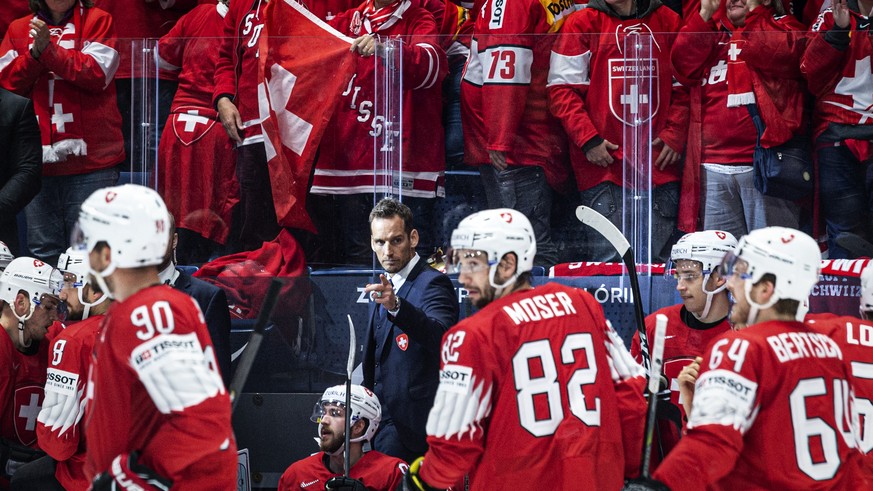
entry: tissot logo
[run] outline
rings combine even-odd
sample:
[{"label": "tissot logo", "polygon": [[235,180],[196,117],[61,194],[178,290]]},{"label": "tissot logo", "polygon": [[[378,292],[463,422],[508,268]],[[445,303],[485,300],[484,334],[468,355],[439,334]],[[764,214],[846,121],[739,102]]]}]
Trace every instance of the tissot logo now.
[{"label": "tissot logo", "polygon": [[493,0],[491,4],[491,16],[489,24],[489,29],[498,29],[502,28],[504,10],[505,8],[505,0]]}]

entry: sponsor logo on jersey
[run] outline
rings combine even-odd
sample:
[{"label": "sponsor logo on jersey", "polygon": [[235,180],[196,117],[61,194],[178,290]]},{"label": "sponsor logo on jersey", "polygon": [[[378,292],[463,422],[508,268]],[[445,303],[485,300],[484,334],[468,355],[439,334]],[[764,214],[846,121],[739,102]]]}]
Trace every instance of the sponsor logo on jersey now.
[{"label": "sponsor logo on jersey", "polygon": [[13,407],[14,429],[19,442],[24,445],[31,445],[36,442],[36,427],[38,415],[41,409],[44,396],[43,387],[36,385],[29,385],[16,388],[13,398]]},{"label": "sponsor logo on jersey", "polygon": [[614,117],[628,126],[639,126],[653,119],[657,113],[660,105],[659,84],[659,60],[652,58],[647,58],[630,61],[618,58],[608,59],[609,93],[609,104],[610,110]]},{"label": "sponsor logo on jersey", "polygon": [[489,25],[489,29],[501,29],[503,24],[504,15],[506,6],[506,0],[492,0],[490,3],[491,9]]},{"label": "sponsor logo on jersey", "polygon": [[700,426],[708,424],[716,424],[733,426],[738,428],[751,423],[755,418],[750,418],[758,384],[731,370],[717,369],[705,373],[699,378],[696,387],[692,417],[693,426]]},{"label": "sponsor logo on jersey", "polygon": [[472,368],[460,365],[446,364],[440,372],[440,390],[463,394],[469,394],[472,381]]},{"label": "sponsor logo on jersey", "polygon": [[195,333],[190,333],[185,335],[165,335],[156,337],[134,349],[131,355],[131,361],[134,369],[138,371],[146,370],[165,361],[175,363],[184,360],[203,361],[203,352]]},{"label": "sponsor logo on jersey", "polygon": [[76,396],[79,378],[79,374],[53,368],[49,368],[47,371],[47,377],[45,387],[48,390],[67,396]]},{"label": "sponsor logo on jersey", "polygon": [[307,482],[305,481],[301,481],[300,486],[302,488],[306,488],[315,484],[319,482],[320,481],[319,479],[315,479],[315,480]]},{"label": "sponsor logo on jersey", "polygon": [[408,347],[409,343],[409,339],[407,334],[404,333],[397,336],[395,340],[397,345],[402,351],[406,351]]}]

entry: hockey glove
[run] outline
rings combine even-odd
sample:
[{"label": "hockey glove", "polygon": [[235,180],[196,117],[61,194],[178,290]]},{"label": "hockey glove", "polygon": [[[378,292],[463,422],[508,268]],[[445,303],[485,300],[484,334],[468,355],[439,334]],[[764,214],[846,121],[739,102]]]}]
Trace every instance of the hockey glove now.
[{"label": "hockey glove", "polygon": [[442,491],[441,489],[432,487],[423,481],[419,474],[424,457],[419,457],[414,461],[405,475],[401,485],[398,491]]},{"label": "hockey glove", "polygon": [[361,481],[348,477],[333,477],[326,482],[324,489],[327,491],[367,491],[367,489]]},{"label": "hockey glove", "polygon": [[138,454],[134,452],[129,454],[125,453],[119,455],[113,459],[109,470],[97,476],[92,484],[91,491],[112,491],[120,489],[136,489],[136,485],[142,490],[153,490],[168,491],[172,485],[172,481],[159,475],[147,467],[137,462]]},{"label": "hockey glove", "polygon": [[624,485],[621,491],[670,491],[670,488],[661,482],[653,479],[637,478],[639,479],[634,479],[626,480]]}]

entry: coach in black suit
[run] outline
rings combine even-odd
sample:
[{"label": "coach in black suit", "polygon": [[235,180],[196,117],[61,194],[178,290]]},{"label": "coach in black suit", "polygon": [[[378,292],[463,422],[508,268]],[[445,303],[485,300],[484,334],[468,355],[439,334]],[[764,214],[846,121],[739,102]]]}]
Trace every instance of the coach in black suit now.
[{"label": "coach in black suit", "polygon": [[170,285],[192,297],[198,304],[204,315],[206,325],[212,341],[215,357],[223,379],[225,386],[229,387],[231,379],[231,354],[230,339],[231,323],[226,294],[221,288],[194,277],[184,270],[176,267],[175,250],[178,240],[178,236],[175,231],[175,218],[170,213],[170,224],[171,238],[166,256],[160,267],[160,278],[163,283]]},{"label": "coach in black suit", "polygon": [[0,240],[6,243],[13,255],[20,256],[16,217],[18,213],[40,191],[41,181],[42,151],[40,133],[32,103],[29,99],[17,95],[0,87]]},{"label": "coach in black suit", "polygon": [[415,252],[419,233],[413,228],[412,213],[407,206],[391,198],[380,200],[370,214],[371,246],[386,273],[380,275],[380,282],[367,286],[364,291],[372,298],[363,363],[364,384],[379,397],[382,407],[382,422],[373,443],[373,449],[411,462],[427,450],[425,426],[438,386],[441,342],[444,332],[457,322],[459,313],[458,300],[452,284],[447,276],[431,268]]}]

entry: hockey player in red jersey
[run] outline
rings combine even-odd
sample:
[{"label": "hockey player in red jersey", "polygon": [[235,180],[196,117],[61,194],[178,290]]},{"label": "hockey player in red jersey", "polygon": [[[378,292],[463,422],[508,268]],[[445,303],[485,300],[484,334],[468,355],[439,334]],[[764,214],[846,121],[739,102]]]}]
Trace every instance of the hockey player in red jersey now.
[{"label": "hockey player in red jersey", "polygon": [[728,288],[735,301],[731,311],[731,322],[747,324],[745,330],[728,332],[711,343],[704,355],[686,435],[652,476],[673,489],[868,489],[860,473],[861,454],[856,448],[856,433],[851,423],[849,366],[839,345],[830,338],[795,320],[798,305],[809,295],[818,278],[821,258],[816,241],[798,230],[776,227],[755,230],[740,240],[735,254],[728,254],[720,267],[728,277]]},{"label": "hockey player in red jersey", "polygon": [[598,303],[586,292],[554,283],[533,288],[530,281],[536,247],[532,226],[522,213],[509,209],[492,209],[475,213],[462,220],[452,235],[453,263],[470,300],[481,310],[444,334],[439,389],[427,423],[429,451],[413,463],[404,481],[405,490],[444,489],[457,483],[469,472],[471,490],[516,489],[618,489],[626,475],[633,475],[639,464],[645,405],[643,397],[644,369],[633,360],[620,338],[607,322]]},{"label": "hockey player in red jersey", "polygon": [[381,419],[381,406],[377,397],[367,388],[357,385],[351,385],[350,432],[350,468],[348,477],[343,477],[344,463],[344,426],[346,414],[345,399],[346,388],[343,384],[327,389],[315,406],[310,420],[318,424],[319,444],[321,451],[292,464],[281,477],[278,491],[321,489],[357,491],[394,491],[401,482],[408,466],[403,460],[374,451],[363,452],[364,441],[371,441],[377,430]]},{"label": "hockey player in red jersey", "polygon": [[86,446],[83,434],[83,418],[85,409],[86,387],[93,349],[104,315],[111,303],[106,295],[86,283],[89,269],[88,255],[84,252],[69,249],[59,257],[58,269],[63,275],[63,285],[59,298],[67,305],[66,328],[53,339],[50,346],[44,402],[38,416],[36,429],[39,446],[47,455],[20,468],[16,473],[11,483],[13,488],[22,490],[87,489],[90,483],[84,472]]},{"label": "hockey player in red jersey", "polygon": [[96,478],[93,490],[107,489],[132,480],[144,489],[152,489],[141,474],[172,483],[173,489],[196,490],[230,490],[236,488],[237,468],[236,446],[230,421],[230,403],[215,362],[212,345],[201,310],[191,297],[159,282],[157,267],[162,261],[170,241],[168,212],[160,196],[153,190],[136,184],[99,189],[82,203],[74,246],[89,253],[91,277],[116,302],[106,317],[95,348],[96,363],[91,371],[85,417],[87,448],[85,472],[87,476]]},{"label": "hockey player in red jersey", "polygon": [[538,246],[536,264],[550,266],[557,261],[557,248],[550,236],[552,189],[562,190],[569,182],[569,168],[566,161],[566,138],[558,120],[549,113],[546,88],[551,47],[563,22],[575,9],[575,3],[567,0],[482,0],[473,30],[470,52],[461,85],[461,112],[464,137],[464,159],[467,164],[478,166],[489,207],[510,207],[522,212],[533,225]]},{"label": "hockey player in red jersey", "polygon": [[[631,192],[622,205],[622,187],[635,186],[632,177],[635,172],[624,173],[622,163],[649,177],[652,187],[651,255],[657,258],[670,239],[676,223],[679,190],[680,168],[677,163],[684,149],[687,132],[688,93],[673,77],[670,52],[681,23],[679,16],[657,0],[590,0],[586,8],[569,16],[563,25],[552,48],[548,83],[550,110],[560,120],[570,140],[570,158],[582,204],[598,210],[618,227],[622,227],[622,218],[630,208]],[[596,231],[588,242],[588,253],[591,261],[619,261],[614,248]],[[633,128],[644,125],[651,131],[651,160],[648,152],[640,153],[626,137]],[[628,54],[628,47],[647,37],[651,39],[649,55]],[[649,140],[636,144],[649,146]]]},{"label": "hockey player in red jersey", "polygon": [[0,420],[0,437],[4,449],[0,463],[0,489],[6,485],[5,480],[17,470],[21,464],[36,457],[36,420],[43,398],[43,387],[46,381],[47,352],[45,339],[49,327],[58,317],[58,309],[63,306],[58,297],[62,281],[60,273],[40,260],[29,257],[20,257],[11,261],[0,276],[0,323],[5,331],[0,336]]},{"label": "hockey player in red jersey", "polygon": [[[737,241],[729,232],[711,230],[686,234],[672,247],[670,261],[665,272],[673,274],[677,281],[676,288],[683,303],[663,308],[647,316],[645,320],[648,339],[654,339],[656,315],[663,314],[669,317],[665,337],[663,374],[667,379],[671,392],[670,400],[676,408],[675,414],[684,422],[685,413],[680,396],[678,377],[682,369],[702,354],[711,340],[732,328],[727,318],[730,305],[727,290],[727,278],[718,270],[725,253],[734,251]],[[670,436],[668,428],[661,425],[660,442],[663,453],[669,452],[678,441],[678,432]],[[638,362],[643,362],[638,332],[632,339],[631,353]]]}]

